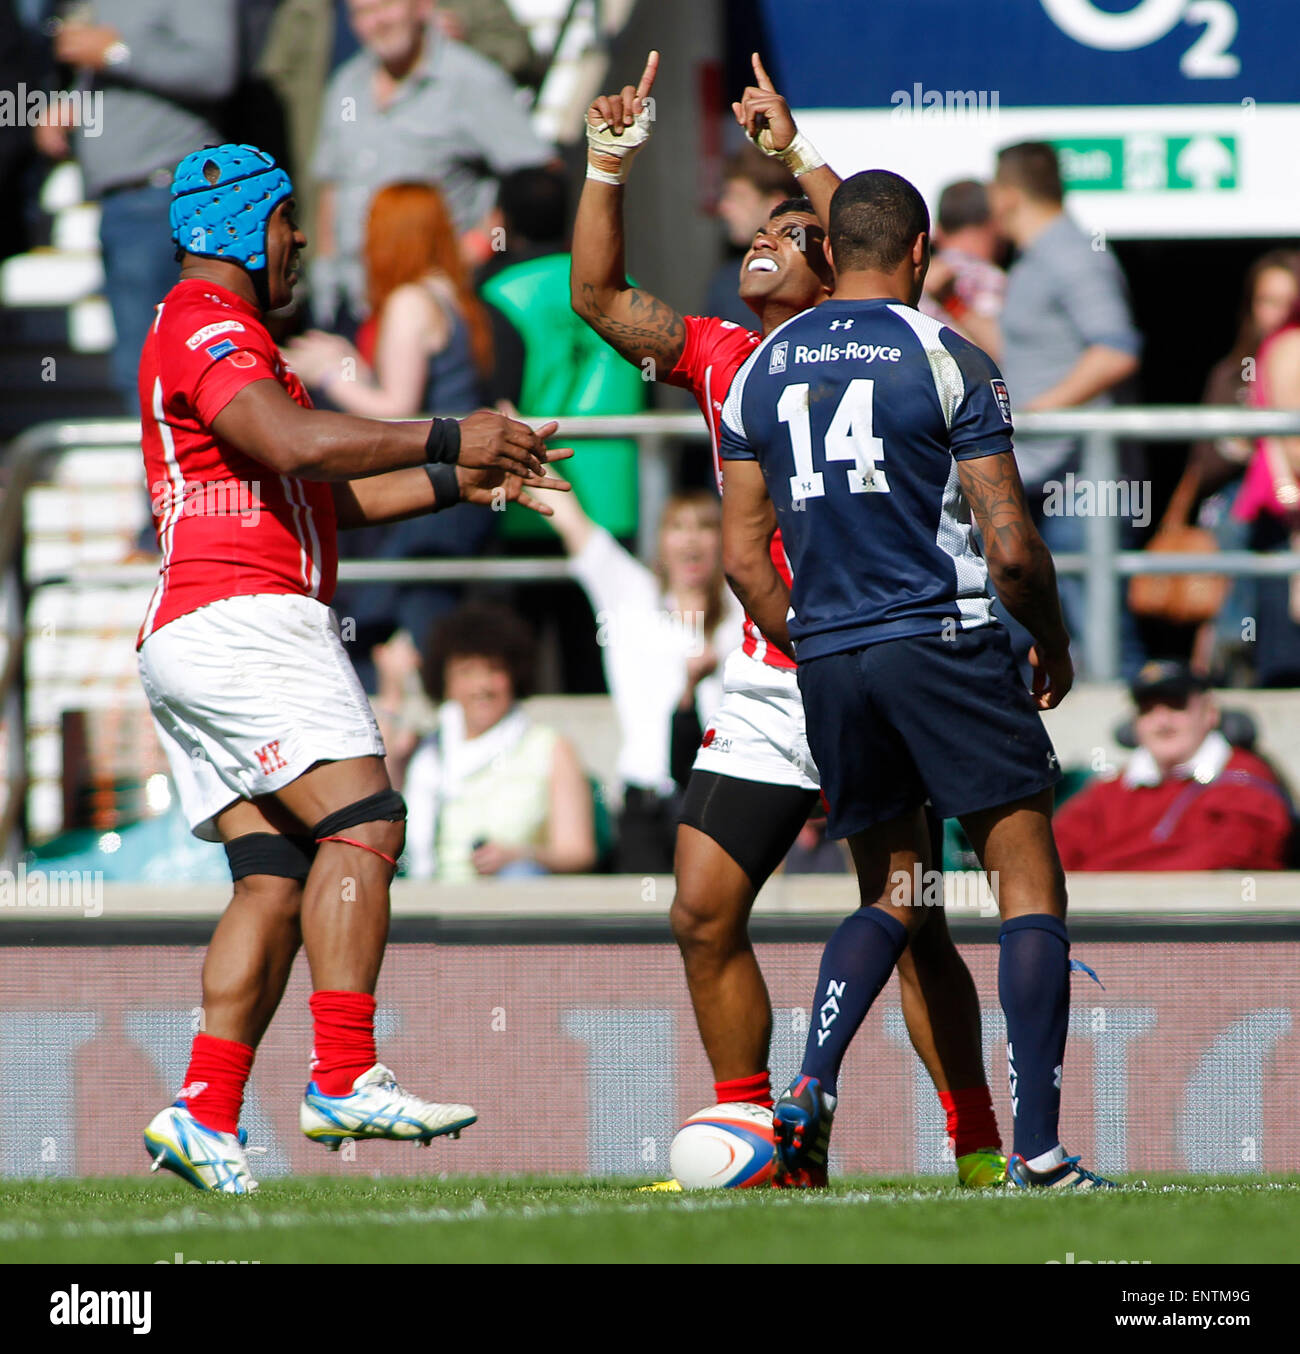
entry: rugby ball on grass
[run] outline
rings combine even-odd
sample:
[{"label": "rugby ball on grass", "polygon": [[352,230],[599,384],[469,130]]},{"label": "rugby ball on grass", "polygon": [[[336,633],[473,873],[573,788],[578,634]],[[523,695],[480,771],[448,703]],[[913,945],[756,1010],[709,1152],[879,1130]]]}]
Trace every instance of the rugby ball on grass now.
[{"label": "rugby ball on grass", "polygon": [[691,1116],[675,1136],[670,1149],[670,1170],[684,1189],[723,1188],[748,1188],[770,1185],[777,1169],[772,1109],[748,1103],[729,1103],[708,1107]]}]

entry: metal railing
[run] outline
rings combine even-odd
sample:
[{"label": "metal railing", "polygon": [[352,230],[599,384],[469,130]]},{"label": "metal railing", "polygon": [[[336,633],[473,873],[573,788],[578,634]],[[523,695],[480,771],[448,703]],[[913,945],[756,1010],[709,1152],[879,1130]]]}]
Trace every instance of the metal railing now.
[{"label": "metal railing", "polygon": [[[5,605],[7,650],[0,668],[0,710],[9,733],[6,750],[8,795],[0,824],[0,846],[11,860],[21,843],[27,776],[25,738],[12,733],[25,728],[23,651],[29,590],[23,569],[25,545],[24,508],[26,495],[52,456],[75,449],[138,447],[141,427],[134,419],[47,422],[26,431],[9,445],[2,462],[3,499],[0,503],[0,597]],[[1121,482],[1119,441],[1161,444],[1228,437],[1300,436],[1300,412],[1190,406],[1161,406],[1019,414],[1016,423],[1016,440],[1068,437],[1082,442],[1076,482],[1097,485]],[[1083,576],[1086,598],[1082,646],[1091,678],[1112,680],[1118,675],[1119,580],[1137,574],[1215,573],[1222,575],[1278,576],[1300,571],[1300,553],[1257,554],[1241,550],[1203,554],[1153,553],[1121,549],[1121,518],[1102,514],[1085,518],[1083,551],[1055,557],[1059,574]],[[562,418],[554,442],[591,437],[633,438],[638,442],[639,552],[644,559],[653,557],[658,520],[672,485],[671,448],[675,439],[705,440],[708,431],[697,412]],[[535,557],[446,560],[343,561],[338,575],[341,582],[542,582],[570,576],[567,560]],[[149,564],[102,566],[40,581],[98,586],[135,586],[153,581],[157,568]]]}]

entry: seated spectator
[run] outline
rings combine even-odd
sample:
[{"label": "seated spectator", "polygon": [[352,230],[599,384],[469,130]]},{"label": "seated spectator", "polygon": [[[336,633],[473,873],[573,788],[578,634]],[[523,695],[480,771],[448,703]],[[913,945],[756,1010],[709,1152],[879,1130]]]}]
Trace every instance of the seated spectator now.
[{"label": "seated spectator", "polygon": [[673,495],[660,520],[658,558],[654,570],[641,563],[587,516],[574,494],[558,495],[550,522],[558,531],[571,558],[572,571],[587,594],[595,615],[607,682],[618,716],[622,741],[618,762],[623,801],[615,866],[620,873],[661,873],[671,871],[675,843],[678,787],[684,787],[700,739],[722,697],[721,661],[743,641],[743,611],[726,585],[722,570],[720,509],[717,495],[700,489]]},{"label": "seated spectator", "polygon": [[535,664],[534,640],[528,626],[507,607],[471,603],[446,618],[433,633],[422,673],[431,698],[440,703],[437,731],[421,742],[407,768],[404,792],[408,806],[406,849],[407,871],[410,877],[462,882],[484,876],[515,877],[590,871],[596,860],[593,792],[573,747],[553,730],[533,723],[516,702],[531,693]]},{"label": "seated spectator", "polygon": [[1006,288],[1006,275],[995,261],[1002,248],[993,220],[986,185],[973,179],[949,183],[941,192],[936,215],[935,253],[925,280],[925,288],[919,308],[933,318],[942,320],[997,359],[1000,336],[997,322]]},{"label": "seated spectator", "polygon": [[783,201],[802,195],[796,179],[780,161],[766,155],[754,145],[747,143],[728,159],[724,168],[724,183],[715,211],[725,226],[727,256],[711,276],[701,314],[732,321],[747,330],[755,327],[753,312],[739,299],[737,287],[741,259],[752,243],[755,233],[767,220],[772,209]]},{"label": "seated spectator", "polygon": [[[1258,440],[1232,509],[1235,518],[1250,525],[1250,548],[1263,552],[1300,551],[1300,437],[1271,437]],[[1300,685],[1300,573],[1287,576],[1260,577],[1256,584],[1255,670],[1258,686],[1284,688]],[[1263,342],[1258,351],[1257,378],[1250,390],[1249,401],[1253,407],[1300,411],[1300,307],[1294,306],[1284,325]]]},{"label": "seated spectator", "polygon": [[441,34],[431,22],[435,6],[428,0],[348,0],[349,18],[363,49],[335,71],[326,90],[313,169],[320,186],[316,231],[316,259],[312,269],[313,307],[318,320],[346,330],[365,315],[363,252],[365,222],[373,194],[388,183],[436,181],[445,196],[458,233],[477,225],[494,204],[496,177],[520,167],[548,163],[554,152],[533,131],[530,118],[507,74],[476,51]]},{"label": "seated spectator", "polygon": [[[368,224],[366,259],[371,316],[358,330],[356,348],[341,337],[314,331],[285,346],[286,355],[303,382],[336,408],[363,416],[395,418],[466,413],[483,402],[485,374],[491,367],[491,334],[485,310],[471,290],[444,201],[436,189],[424,184],[393,184],[377,193]],[[375,692],[378,680],[371,652],[401,630],[420,637],[461,600],[459,588],[421,584],[378,583],[341,585],[333,604],[341,617],[350,617],[355,666],[367,691]],[[347,558],[369,560],[461,558],[482,554],[496,534],[502,516],[485,505],[462,504],[450,512],[421,515],[403,522],[348,531],[341,544]]]},{"label": "seated spectator", "polygon": [[421,414],[464,414],[484,404],[485,380],[492,367],[491,335],[485,310],[473,291],[459,252],[455,229],[441,194],[431,184],[405,183],[386,186],[376,194],[369,213],[365,250],[369,317],[358,329],[356,346],[339,336],[313,330],[287,346],[286,355],[308,388],[319,388],[339,410],[370,418],[411,418]]},{"label": "seated spectator", "polygon": [[1220,730],[1220,712],[1205,680],[1180,661],[1151,661],[1141,669],[1131,689],[1137,711],[1134,723],[1138,748],[1121,774],[1094,781],[1063,805],[1052,822],[1062,862],[1066,870],[1152,871],[1241,869],[1274,870],[1286,868],[1293,824],[1289,797],[1268,765],[1252,752],[1231,745]]},{"label": "seated spectator", "polygon": [[[1263,342],[1284,326],[1300,298],[1300,253],[1276,249],[1259,256],[1247,271],[1234,345],[1209,373],[1201,403],[1213,407],[1249,405],[1256,378],[1257,357]],[[1194,442],[1184,473],[1170,501],[1187,501],[1196,508],[1196,524],[1213,532],[1220,550],[1249,549],[1251,526],[1230,512],[1255,446],[1244,436]],[[1193,647],[1193,665],[1214,670],[1237,666],[1249,653],[1242,635],[1242,618],[1258,615],[1257,578],[1241,576],[1232,579],[1231,590],[1216,623],[1208,623],[1198,632]]]}]

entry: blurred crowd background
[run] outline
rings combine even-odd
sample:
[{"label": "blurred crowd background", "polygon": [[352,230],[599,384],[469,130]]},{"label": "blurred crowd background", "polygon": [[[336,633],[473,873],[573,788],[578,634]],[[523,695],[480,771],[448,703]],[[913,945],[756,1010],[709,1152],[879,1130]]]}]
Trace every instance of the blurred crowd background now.
[{"label": "blurred crowd background", "polygon": [[[258,144],[290,169],[309,246],[306,285],[273,330],[319,406],[388,419],[507,403],[525,416],[622,415],[690,406],[617,357],[570,312],[568,240],[583,173],[582,112],[594,94],[634,79],[647,46],[664,49],[655,138],[628,190],[629,270],[679,310],[753,323],[736,294],[738,261],[773,206],[798,191],[784,168],[746,144],[728,111],[767,35],[749,5],[533,0],[0,0],[0,90],[102,94],[0,124],[0,442],[50,419],[136,417],[135,361],[155,305],[176,279],[167,221],[169,172],[190,149],[230,139]],[[637,440],[584,441],[570,469],[576,492],[551,521],[473,507],[343,538],[340,553],[355,560],[567,557],[569,577],[543,583],[346,583],[335,604],[385,731],[394,779],[411,803],[407,875],[451,881],[602,869],[651,874],[670,869],[676,801],[720,693],[720,662],[739,637],[739,614],[721,575],[718,505],[705,441],[672,445],[674,492],[657,523],[640,521]],[[1077,219],[1053,145],[1019,138],[940,187],[931,200],[936,251],[923,306],[998,357],[1017,411],[1170,403],[1300,409],[1300,253],[1287,238],[1105,242]],[[1060,831],[1068,866],[1078,869],[1281,868],[1294,864],[1292,774],[1300,742],[1268,749],[1260,721],[1291,729],[1292,702],[1241,703],[1222,688],[1285,693],[1300,684],[1300,578],[1212,579],[1194,595],[1139,577],[1122,594],[1120,642],[1124,687],[1094,707],[1075,741]],[[36,859],[94,865],[128,879],[224,872],[221,855],[185,838],[135,685],[131,645],[143,591],[68,582],[72,567],[149,561],[154,541],[128,453],[70,455],[28,496],[26,710],[31,772],[24,812]],[[1125,475],[1146,488],[1146,509],[1124,523],[1124,545],[1278,552],[1300,545],[1300,440],[1221,438],[1159,449],[1124,446]],[[1082,550],[1085,518],[1050,507],[1080,463],[1077,440],[1024,441],[1021,474],[1052,550]],[[846,857],[811,821],[786,869],[844,871]],[[1061,585],[1073,634],[1082,633],[1081,581]],[[967,858],[953,829],[948,863]]]}]

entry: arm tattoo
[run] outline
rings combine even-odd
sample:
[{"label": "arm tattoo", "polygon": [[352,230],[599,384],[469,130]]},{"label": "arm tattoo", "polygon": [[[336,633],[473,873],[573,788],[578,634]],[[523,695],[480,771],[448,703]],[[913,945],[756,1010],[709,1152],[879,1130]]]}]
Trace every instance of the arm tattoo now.
[{"label": "arm tattoo", "polygon": [[594,330],[629,362],[640,364],[647,356],[656,364],[657,374],[670,372],[681,357],[685,344],[685,324],[681,315],[661,300],[640,288],[628,288],[617,293],[617,302],[609,311],[600,304],[598,289],[592,284],[583,282],[581,290],[584,317]]},{"label": "arm tattoo", "polygon": [[1051,555],[1032,520],[1013,453],[1008,452],[959,462],[960,485],[982,536],[991,579],[1007,610],[1043,645],[1051,650],[1068,644]]},{"label": "arm tattoo", "polygon": [[1008,554],[1015,555],[1036,544],[1045,550],[1030,517],[1020,477],[1012,453],[1003,453],[960,462],[959,469],[961,487],[983,536],[986,555]]}]

